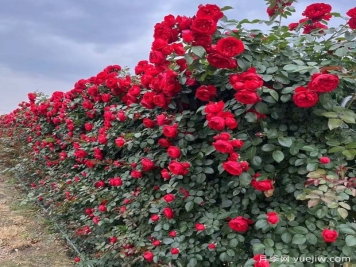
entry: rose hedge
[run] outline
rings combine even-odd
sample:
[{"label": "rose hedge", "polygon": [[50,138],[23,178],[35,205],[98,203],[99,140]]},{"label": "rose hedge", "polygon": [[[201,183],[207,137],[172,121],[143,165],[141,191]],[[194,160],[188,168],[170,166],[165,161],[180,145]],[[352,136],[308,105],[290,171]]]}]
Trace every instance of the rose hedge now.
[{"label": "rose hedge", "polygon": [[[356,180],[355,157],[356,153],[355,114],[352,104],[355,98],[356,8],[350,9],[345,17],[331,11],[331,5],[321,3],[309,5],[303,13],[304,18],[287,26],[281,25],[281,19],[294,13],[291,0],[269,0],[267,11],[270,21],[229,20],[223,13],[228,7],[220,8],[215,5],[200,5],[194,17],[168,15],[154,27],[154,39],[148,61],[140,61],[135,68],[135,76],[118,65],[109,66],[94,77],[79,80],[69,92],[55,92],[49,98],[37,93],[29,93],[29,102],[21,103],[19,108],[1,118],[1,136],[10,135],[17,144],[22,144],[22,153],[16,171],[33,190],[29,197],[41,201],[51,212],[51,216],[66,226],[86,256],[75,260],[83,266],[287,266],[287,263],[265,261],[265,257],[287,255],[294,257],[317,255],[355,258],[356,238]],[[271,27],[269,34],[258,30],[246,30],[243,25],[263,22]],[[346,21],[338,28],[328,28],[327,21],[333,18],[342,18]],[[328,266],[298,262],[292,266]]]}]

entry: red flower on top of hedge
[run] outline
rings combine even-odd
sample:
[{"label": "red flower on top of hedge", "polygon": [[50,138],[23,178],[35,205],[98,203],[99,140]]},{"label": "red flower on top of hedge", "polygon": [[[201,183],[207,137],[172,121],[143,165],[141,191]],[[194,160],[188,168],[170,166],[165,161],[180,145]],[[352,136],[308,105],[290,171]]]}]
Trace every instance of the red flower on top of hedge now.
[{"label": "red flower on top of hedge", "polygon": [[325,228],[322,232],[322,236],[325,242],[326,242],[330,243],[335,242],[338,237],[338,232],[336,230],[332,230]]},{"label": "red flower on top of hedge", "polygon": [[328,20],[331,18],[331,14],[330,13],[332,9],[331,5],[323,3],[315,3],[306,7],[305,11],[301,14],[306,17],[313,20],[314,21],[324,20]]},{"label": "red flower on top of hedge", "polygon": [[296,88],[294,93],[293,96],[293,100],[294,102],[298,107],[307,108],[314,106],[318,101],[319,98],[318,97],[317,93],[308,89],[304,87],[301,86]]},{"label": "red flower on top of hedge", "polygon": [[253,258],[254,262],[255,260],[254,267],[270,267],[270,265],[268,261],[266,256],[262,254],[256,254]]},{"label": "red flower on top of hedge", "polygon": [[249,227],[249,225],[253,224],[253,221],[249,219],[242,216],[239,216],[235,218],[230,220],[228,224],[229,227],[233,230],[240,233],[243,233],[247,231]]},{"label": "red flower on top of hedge", "polygon": [[258,181],[254,178],[251,180],[251,184],[256,190],[261,191],[267,191],[275,188],[273,187],[274,182],[273,180],[269,180],[269,179]]},{"label": "red flower on top of hedge", "polygon": [[196,95],[195,93],[196,98],[197,98],[202,101],[209,101],[212,97],[216,96],[216,87],[215,87],[211,85],[205,86],[207,85],[201,85],[196,91]]},{"label": "red flower on top of hedge", "polygon": [[177,136],[178,134],[178,129],[177,131],[178,125],[179,124],[175,124],[170,126],[167,125],[163,126],[163,135],[167,136],[165,137],[173,138]]},{"label": "red flower on top of hedge", "polygon": [[219,39],[216,46],[216,51],[220,53],[222,55],[228,57],[234,57],[244,52],[244,45],[242,41],[233,37],[227,37],[225,38]]},{"label": "red flower on top of hedge", "polygon": [[204,34],[213,35],[217,29],[217,24],[215,20],[207,17],[197,17],[192,20],[191,27],[190,27],[192,31],[202,34]]},{"label": "red flower on top of hedge", "polygon": [[223,13],[217,5],[213,4],[207,4],[205,5],[200,5],[198,6],[198,10],[196,14],[196,17],[210,18],[216,21],[217,21],[225,15]]},{"label": "red flower on top of hedge", "polygon": [[312,75],[311,80],[308,84],[309,89],[319,93],[323,93],[330,92],[334,90],[338,87],[339,82],[339,78],[337,75],[333,74],[316,73]]},{"label": "red flower on top of hedge", "polygon": [[190,166],[190,163],[188,162],[180,162],[173,160],[168,166],[168,168],[173,174],[178,175],[184,175],[188,174]]}]

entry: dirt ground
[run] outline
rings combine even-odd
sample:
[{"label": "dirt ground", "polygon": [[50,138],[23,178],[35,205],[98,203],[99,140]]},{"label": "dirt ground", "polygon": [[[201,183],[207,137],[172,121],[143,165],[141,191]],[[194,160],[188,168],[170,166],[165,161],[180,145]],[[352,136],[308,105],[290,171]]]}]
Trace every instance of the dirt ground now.
[{"label": "dirt ground", "polygon": [[68,267],[73,266],[73,259],[69,259],[66,253],[68,248],[64,242],[59,240],[57,235],[51,232],[49,221],[38,215],[41,213],[33,206],[27,205],[20,205],[21,199],[24,195],[10,179],[0,174],[0,267],[15,267],[19,266],[28,267]]}]

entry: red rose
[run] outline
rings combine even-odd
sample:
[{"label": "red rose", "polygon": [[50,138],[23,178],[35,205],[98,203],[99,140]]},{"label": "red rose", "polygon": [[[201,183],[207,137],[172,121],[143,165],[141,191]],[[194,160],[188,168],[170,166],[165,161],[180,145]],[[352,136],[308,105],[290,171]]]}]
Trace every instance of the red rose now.
[{"label": "red rose", "polygon": [[176,237],[177,236],[177,232],[173,230],[169,232],[169,236],[172,237]]},{"label": "red rose", "polygon": [[77,257],[73,260],[76,262],[80,262],[82,260],[78,257]]},{"label": "red rose", "polygon": [[204,224],[198,223],[195,225],[196,230],[199,231],[204,231],[206,228]]},{"label": "red rose", "polygon": [[338,232],[336,230],[332,230],[328,229],[325,228],[322,232],[322,236],[325,242],[332,243],[330,242],[335,242],[335,240],[336,240],[338,236]]},{"label": "red rose", "polygon": [[171,176],[168,170],[166,169],[162,169],[161,174],[162,178],[166,180],[170,179],[171,177]]},{"label": "red rose", "polygon": [[349,27],[354,30],[356,29],[356,17],[353,17],[349,19],[347,23],[348,23]]},{"label": "red rose", "polygon": [[328,20],[331,17],[330,14],[332,8],[329,4],[321,3],[317,3],[307,6],[306,8],[302,15],[307,17],[313,20],[314,21],[316,21],[324,19]]},{"label": "red rose", "polygon": [[156,120],[158,125],[161,126],[167,123],[168,122],[167,117],[165,114],[161,114],[156,116]]},{"label": "red rose", "polygon": [[91,123],[86,123],[85,126],[85,130],[87,131],[91,131],[93,129],[94,125]]},{"label": "red rose", "polygon": [[242,140],[238,139],[235,139],[231,141],[231,144],[235,147],[239,149],[243,147],[244,143]]},{"label": "red rose", "polygon": [[223,68],[232,69],[237,68],[237,63],[236,59],[230,58],[231,57],[226,57],[218,53],[214,52],[208,54],[207,59],[210,65],[216,68]]},{"label": "red rose", "polygon": [[119,111],[117,116],[119,121],[125,121],[126,120],[126,116],[124,112],[123,111]]},{"label": "red rose", "polygon": [[118,137],[115,141],[116,146],[121,147],[125,144],[125,142],[124,138],[120,137]]},{"label": "red rose", "polygon": [[220,134],[213,137],[215,141],[216,140],[223,140],[228,141],[231,137],[231,135],[227,132],[221,132]]},{"label": "red rose", "polygon": [[113,244],[117,242],[118,238],[117,240],[117,237],[110,237],[109,240],[109,242]]},{"label": "red rose", "polygon": [[178,125],[179,124],[175,124],[171,126],[163,126],[163,135],[167,136],[165,137],[173,138],[177,136],[178,134],[178,129],[177,131]]},{"label": "red rose", "polygon": [[224,118],[223,118],[219,116],[214,116],[208,120],[208,125],[211,129],[220,131],[224,129],[225,127],[225,122]]},{"label": "red rose", "polygon": [[215,20],[209,18],[203,17],[201,18],[197,17],[192,20],[191,29],[193,31],[198,33],[205,34],[213,35],[217,29],[217,25]]},{"label": "red rose", "polygon": [[323,164],[327,164],[331,162],[330,158],[328,157],[321,157],[319,160],[320,163]]},{"label": "red rose", "polygon": [[214,243],[210,243],[208,246],[208,248],[212,250],[216,248],[216,244]]},{"label": "red rose", "polygon": [[352,18],[356,17],[356,7],[355,7],[351,9],[346,12],[346,15]]},{"label": "red rose", "polygon": [[262,254],[257,254],[252,258],[255,260],[254,267],[270,267],[270,265],[268,261],[266,256]]},{"label": "red rose", "polygon": [[251,182],[251,184],[256,190],[261,191],[267,191],[273,189],[274,189],[273,182],[275,181],[266,179],[267,180],[258,181],[255,179],[254,178]]},{"label": "red rose", "polygon": [[204,110],[205,113],[211,113],[215,114],[220,112],[223,111],[224,107],[224,102],[222,101],[218,101],[220,102],[212,103],[212,102],[206,105],[206,106]]},{"label": "red rose", "polygon": [[271,224],[273,225],[278,223],[279,221],[279,217],[277,213],[275,212],[268,212],[267,215],[267,221]]},{"label": "red rose", "polygon": [[168,219],[172,219],[174,217],[174,213],[172,209],[168,207],[166,207],[165,209],[164,207],[163,213],[166,217]]},{"label": "red rose", "polygon": [[304,25],[303,35],[304,34],[309,34],[315,30],[319,30],[319,33],[323,33],[323,30],[321,29],[327,29],[329,28],[325,25],[319,22],[315,22],[311,24],[308,24]]},{"label": "red rose", "polygon": [[240,233],[243,233],[247,231],[249,227],[249,223],[250,224],[254,223],[250,220],[241,216],[239,216],[235,218],[230,220],[228,224],[228,225],[231,229]]},{"label": "red rose", "polygon": [[161,245],[161,241],[157,240],[155,240],[151,243],[155,246],[160,246]]},{"label": "red rose", "polygon": [[148,128],[153,128],[155,126],[155,122],[153,120],[146,118],[144,118],[143,121],[144,126]]},{"label": "red rose", "polygon": [[199,5],[198,10],[196,14],[196,17],[210,18],[216,21],[223,17],[223,13],[217,5],[211,4],[207,4],[205,5]]},{"label": "red rose", "polygon": [[233,147],[231,143],[227,141],[221,140],[217,140],[217,141],[212,143],[215,149],[220,152],[230,154],[232,151],[233,153]]},{"label": "red rose", "polygon": [[120,186],[124,183],[122,183],[122,179],[120,177],[117,177],[113,178],[109,180],[109,184],[112,186]]},{"label": "red rose", "polygon": [[171,145],[169,141],[167,139],[161,138],[158,140],[158,144],[163,147],[169,147]]},{"label": "red rose", "polygon": [[111,99],[111,95],[109,94],[102,94],[101,99],[102,97],[102,101],[106,103],[110,101]]},{"label": "red rose", "polygon": [[172,161],[168,166],[168,168],[173,174],[178,175],[186,175],[189,171],[190,163],[186,162],[180,163],[182,162]]},{"label": "red rose", "polygon": [[311,80],[308,84],[308,88],[316,92],[323,93],[330,92],[336,89],[339,83],[339,79],[337,75],[331,74],[325,74],[317,73],[312,76]]},{"label": "red rose", "polygon": [[167,194],[162,198],[168,203],[169,203],[173,201],[174,201],[175,197],[174,194]]},{"label": "red rose", "polygon": [[244,45],[242,41],[233,37],[227,37],[220,39],[217,43],[216,50],[222,55],[228,57],[234,57],[240,54],[244,51]]},{"label": "red rose", "polygon": [[179,254],[179,249],[177,248],[172,248],[171,250],[171,254],[175,255],[173,254]]},{"label": "red rose", "polygon": [[152,262],[154,257],[154,254],[152,252],[148,251],[146,251],[143,255],[143,256],[148,262]]},{"label": "red rose", "polygon": [[154,221],[154,222],[159,220],[159,215],[155,214],[154,213],[151,217],[151,220]]},{"label": "red rose", "polygon": [[195,93],[196,98],[197,98],[202,101],[209,101],[211,98],[212,97],[216,96],[216,87],[215,87],[211,85],[207,85],[209,86],[201,85],[196,91],[196,95]]},{"label": "red rose", "polygon": [[136,179],[142,178],[142,172],[137,170],[133,170],[131,173],[131,176]]},{"label": "red rose", "polygon": [[179,158],[181,153],[180,149],[178,147],[174,146],[169,146],[167,150],[168,155],[172,158]]},{"label": "red rose", "polygon": [[288,27],[289,27],[289,31],[292,31],[296,29],[299,25],[299,23],[290,23]]},{"label": "red rose", "polygon": [[261,99],[257,93],[247,90],[239,90],[235,95],[235,99],[239,102],[243,104],[254,104],[260,101],[261,101]]},{"label": "red rose", "polygon": [[150,63],[157,64],[161,64],[165,61],[166,57],[165,56],[162,52],[158,51],[151,51],[149,55],[149,59]]},{"label": "red rose", "polygon": [[243,170],[240,163],[239,162],[231,161],[227,161],[223,163],[223,166],[224,170],[231,174],[236,176],[240,175],[243,171]]},{"label": "red rose", "polygon": [[192,41],[193,46],[201,46],[205,48],[206,50],[209,47],[212,42],[212,36],[208,34],[203,34],[195,32],[193,32],[192,35],[193,40]]},{"label": "red rose", "polygon": [[233,118],[228,117],[226,118],[225,119],[225,123],[228,128],[232,130],[232,129],[236,129],[238,126],[238,125],[237,121]]},{"label": "red rose", "polygon": [[141,161],[142,167],[144,172],[145,170],[146,172],[151,170],[155,168],[155,166],[154,162],[147,158],[143,158]]},{"label": "red rose", "polygon": [[316,92],[308,90],[307,88],[303,87],[297,87],[295,90],[293,97],[293,100],[294,102],[298,107],[307,108],[314,106],[317,102],[318,100],[318,96]]}]

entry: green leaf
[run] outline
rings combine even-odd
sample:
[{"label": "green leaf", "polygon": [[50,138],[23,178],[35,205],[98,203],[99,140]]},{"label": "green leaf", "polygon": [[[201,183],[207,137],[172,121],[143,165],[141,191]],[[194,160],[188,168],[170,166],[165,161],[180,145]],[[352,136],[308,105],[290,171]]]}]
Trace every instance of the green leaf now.
[{"label": "green leaf", "polygon": [[192,266],[193,267],[197,265],[198,263],[197,259],[193,258],[189,261],[189,266]]},{"label": "green leaf", "polygon": [[222,11],[224,11],[229,10],[234,8],[230,6],[229,6],[225,6],[219,9]]},{"label": "green leaf", "polygon": [[346,219],[348,215],[348,211],[344,208],[338,208],[337,210],[340,216],[344,219]]},{"label": "green leaf", "polygon": [[288,137],[282,137],[278,138],[278,140],[279,144],[285,147],[291,147],[293,143],[293,142],[292,138]]},{"label": "green leaf", "polygon": [[356,237],[351,235],[348,235],[345,240],[347,246],[352,247],[352,246],[356,246]]},{"label": "green leaf", "polygon": [[301,245],[305,243],[306,241],[306,236],[301,234],[295,234],[292,239],[292,244]]},{"label": "green leaf", "polygon": [[258,102],[255,106],[256,111],[262,114],[264,114],[268,112],[268,105],[266,103],[262,102]]},{"label": "green leaf", "polygon": [[355,122],[355,117],[354,117],[347,115],[341,115],[340,117],[344,122],[354,124]]},{"label": "green leaf", "polygon": [[239,243],[237,239],[233,238],[235,239],[231,239],[229,245],[231,247],[236,247],[238,244]]},{"label": "green leaf", "polygon": [[343,122],[341,119],[329,119],[328,124],[329,129],[332,130],[341,126]]},{"label": "green leaf", "polygon": [[343,47],[336,49],[334,53],[336,56],[343,57],[348,53],[348,48],[346,47]]},{"label": "green leaf", "polygon": [[273,159],[277,162],[279,163],[280,162],[284,159],[284,155],[283,152],[279,150],[275,150],[272,154]]},{"label": "green leaf", "polygon": [[285,65],[283,68],[283,70],[288,71],[293,71],[297,69],[299,67],[297,65],[291,64],[287,64],[289,65]]},{"label": "green leaf", "polygon": [[191,201],[190,201],[186,203],[185,206],[186,211],[188,211],[188,212],[192,210],[194,206],[194,203]]},{"label": "green leaf", "polygon": [[269,152],[275,150],[276,146],[275,148],[275,145],[271,144],[266,144],[264,145],[263,145],[261,149],[263,150],[261,151]]},{"label": "green leaf", "polygon": [[174,241],[174,239],[170,238],[164,238],[163,241],[164,244],[169,245],[167,244],[172,244]]},{"label": "green leaf", "polygon": [[306,238],[307,242],[313,245],[317,244],[317,237],[312,233],[308,233],[306,236]]},{"label": "green leaf", "polygon": [[282,241],[287,244],[289,244],[291,242],[292,238],[291,234],[287,232],[284,232],[281,237]]},{"label": "green leaf", "polygon": [[201,46],[193,46],[191,49],[192,53],[193,53],[199,57],[202,58],[206,52],[206,50]]}]

